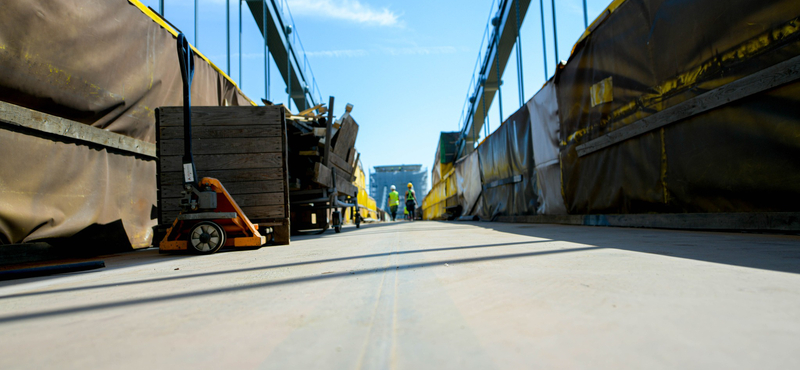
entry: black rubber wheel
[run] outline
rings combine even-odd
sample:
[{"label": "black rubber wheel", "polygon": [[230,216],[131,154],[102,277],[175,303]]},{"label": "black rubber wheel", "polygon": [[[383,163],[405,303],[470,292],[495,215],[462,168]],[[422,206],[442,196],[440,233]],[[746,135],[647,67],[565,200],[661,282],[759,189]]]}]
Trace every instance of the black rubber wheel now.
[{"label": "black rubber wheel", "polygon": [[341,226],[335,226],[334,229],[336,233],[340,233],[341,231]]},{"label": "black rubber wheel", "polygon": [[355,221],[356,228],[360,228],[361,221],[361,217],[360,214],[356,214]]},{"label": "black rubber wheel", "polygon": [[226,239],[226,235],[221,226],[213,222],[207,221],[203,221],[193,226],[189,234],[189,239],[188,241],[190,250],[198,254],[212,254],[218,251],[224,246]]}]

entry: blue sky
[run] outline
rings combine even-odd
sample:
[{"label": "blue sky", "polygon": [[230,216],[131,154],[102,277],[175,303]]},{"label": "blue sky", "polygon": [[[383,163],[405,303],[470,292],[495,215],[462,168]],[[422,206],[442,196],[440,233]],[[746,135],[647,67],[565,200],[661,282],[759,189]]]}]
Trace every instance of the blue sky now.
[{"label": "blue sky", "polygon": [[[496,12],[496,1],[416,0],[278,0],[287,4],[295,24],[295,28],[325,102],[330,94],[336,97],[335,114],[340,116],[346,102],[354,104],[353,116],[360,125],[357,147],[365,167],[394,164],[421,164],[429,170],[433,163],[439,132],[460,130],[459,122],[488,18]],[[239,84],[246,95],[257,102],[265,95],[263,39],[247,8],[243,9],[242,58],[241,82],[238,65],[238,0],[231,0],[231,77]],[[525,100],[530,99],[545,82],[539,1],[532,0],[521,30]],[[222,69],[226,70],[225,0],[199,0],[199,38],[196,47]],[[574,43],[584,31],[583,0],[556,0],[556,16],[559,58],[566,61]],[[194,44],[194,0],[165,0],[165,17],[183,31]],[[506,118],[521,106],[518,96],[517,67],[513,54],[503,76],[503,112]],[[555,64],[551,0],[544,0],[548,72],[552,75]],[[275,66],[271,65],[270,99],[278,103],[286,102],[285,87]],[[611,0],[587,0],[589,23],[609,4]],[[489,111],[489,127],[494,130],[500,121],[498,103],[496,99]],[[140,0],[158,11],[159,0]]]}]

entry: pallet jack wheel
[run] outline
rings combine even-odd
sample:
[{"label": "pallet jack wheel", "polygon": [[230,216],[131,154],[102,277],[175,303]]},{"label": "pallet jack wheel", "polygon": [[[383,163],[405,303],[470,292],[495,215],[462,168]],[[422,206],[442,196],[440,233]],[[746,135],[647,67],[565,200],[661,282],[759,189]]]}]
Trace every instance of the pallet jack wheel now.
[{"label": "pallet jack wheel", "polygon": [[225,243],[226,235],[221,226],[213,222],[207,221],[203,221],[193,226],[189,235],[189,245],[195,253],[202,254],[212,254],[220,250]]}]

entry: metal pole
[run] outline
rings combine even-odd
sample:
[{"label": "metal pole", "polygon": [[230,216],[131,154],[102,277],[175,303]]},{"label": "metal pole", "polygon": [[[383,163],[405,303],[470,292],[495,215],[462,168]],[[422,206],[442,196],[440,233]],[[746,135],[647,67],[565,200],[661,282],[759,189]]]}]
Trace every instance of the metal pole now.
[{"label": "metal pole", "polygon": [[198,23],[198,1],[200,0],[195,0],[194,3],[194,25],[195,39],[194,46],[199,49],[199,43],[198,41],[199,37],[198,32],[199,34]]},{"label": "metal pole", "polygon": [[159,3],[159,12],[162,17],[164,16],[164,0],[160,0]]},{"label": "metal pole", "polygon": [[486,109],[486,105],[485,96],[486,91],[485,86],[486,82],[484,79],[483,84],[483,94],[482,101],[483,105],[484,121],[484,136],[487,137],[488,135],[488,128],[489,124],[488,119],[488,113]]},{"label": "metal pole", "polygon": [[239,0],[239,35],[238,39],[239,43],[238,57],[239,57],[239,86],[241,88],[243,87],[242,72],[242,0]]},{"label": "metal pole", "polygon": [[547,66],[546,43],[545,25],[544,20],[543,4],[543,0],[540,0],[540,13],[541,19],[542,37],[543,49],[544,67],[545,81],[547,80],[549,75]]},{"label": "metal pole", "polygon": [[553,23],[554,37],[554,47],[556,63],[556,67],[558,65],[560,61],[558,55],[558,51],[557,30],[556,15],[555,0],[551,0],[552,6]]},{"label": "metal pole", "polygon": [[292,94],[291,79],[291,42],[290,37],[292,30],[291,25],[287,26],[286,27],[287,51],[287,91],[288,97],[287,108],[290,109],[291,107]]},{"label": "metal pole", "polygon": [[518,83],[519,92],[520,106],[524,103],[524,87],[523,70],[521,48],[521,37],[520,30],[521,26],[520,17],[520,11],[519,0],[516,0],[516,14],[517,36],[517,61]]},{"label": "metal pole", "polygon": [[499,109],[500,119],[499,121],[501,125],[503,121],[502,96],[501,87],[502,80],[499,55],[499,27],[500,23],[499,18],[497,24],[495,28],[495,48],[496,54],[497,78],[497,86]]},{"label": "metal pole", "polygon": [[269,47],[267,44],[267,1],[265,0],[261,2],[263,7],[261,15],[263,20],[261,27],[262,31],[264,34],[264,99],[269,100]]},{"label": "metal pole", "polygon": [[473,127],[472,131],[473,143],[473,147],[472,149],[474,150],[476,142],[477,142],[476,137],[475,129],[474,118],[474,114],[473,117]]},{"label": "metal pole", "polygon": [[230,0],[226,0],[226,33],[227,39],[226,37],[227,55],[227,69],[226,71],[229,77],[231,73],[230,68],[231,61],[230,54]]},{"label": "metal pole", "polygon": [[585,0],[583,0],[583,6],[584,16],[585,28],[589,29],[588,28],[588,16],[587,5],[587,1]]},{"label": "metal pole", "polygon": [[326,167],[330,165],[331,141],[333,135],[332,130],[333,121],[334,101],[334,97],[330,95],[329,99],[328,110],[328,114],[326,122],[326,128],[325,141],[323,163]]}]

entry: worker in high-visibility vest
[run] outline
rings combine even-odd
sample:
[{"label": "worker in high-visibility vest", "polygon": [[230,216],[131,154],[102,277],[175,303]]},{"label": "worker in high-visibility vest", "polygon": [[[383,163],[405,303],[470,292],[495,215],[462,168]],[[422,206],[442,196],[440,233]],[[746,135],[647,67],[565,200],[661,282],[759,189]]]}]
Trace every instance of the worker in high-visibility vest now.
[{"label": "worker in high-visibility vest", "polygon": [[397,210],[399,205],[399,194],[396,190],[396,187],[393,185],[391,185],[391,191],[388,197],[388,203],[390,211],[392,221],[395,221],[396,217]]},{"label": "worker in high-visibility vest", "polygon": [[408,189],[405,195],[406,203],[406,207],[409,213],[409,218],[412,222],[415,217],[415,208],[417,204],[416,199],[415,191],[414,191],[412,183],[407,184]]}]

